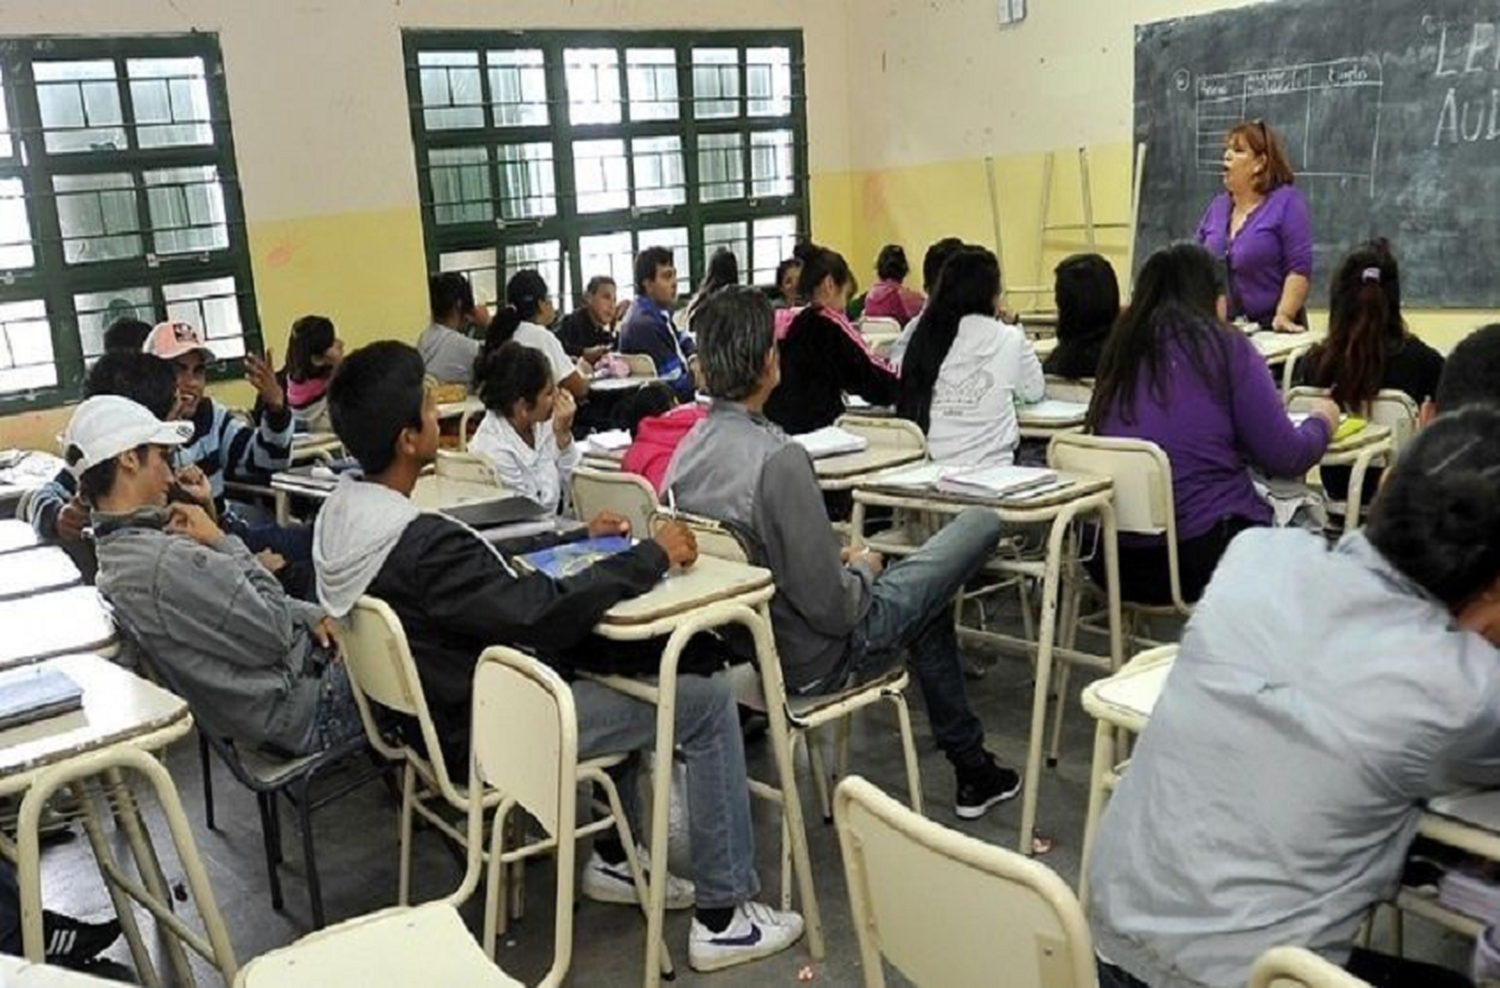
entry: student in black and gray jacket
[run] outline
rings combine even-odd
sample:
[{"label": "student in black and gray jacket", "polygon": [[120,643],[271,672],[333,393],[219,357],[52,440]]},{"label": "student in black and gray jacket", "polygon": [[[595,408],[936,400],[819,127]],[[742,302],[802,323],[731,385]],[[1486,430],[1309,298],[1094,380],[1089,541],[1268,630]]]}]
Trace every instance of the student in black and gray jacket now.
[{"label": "student in black and gray jacket", "polygon": [[827,517],[811,459],[805,450],[768,419],[765,410],[782,372],[770,303],[755,289],[727,288],[709,299],[697,316],[700,359],[713,406],[680,444],[667,473],[666,488],[683,509],[728,523],[752,537],[759,560],[773,571],[778,591],[771,603],[772,620],[788,688],[801,696],[834,693],[881,677],[905,658],[922,687],[936,741],[954,766],[957,782],[956,815],[971,820],[1021,791],[1020,774],[998,765],[984,746],[984,728],[967,700],[951,606],[953,598],[994,552],[1003,527],[995,512],[973,509],[959,515],[912,556],[885,567],[880,554],[841,548]]}]

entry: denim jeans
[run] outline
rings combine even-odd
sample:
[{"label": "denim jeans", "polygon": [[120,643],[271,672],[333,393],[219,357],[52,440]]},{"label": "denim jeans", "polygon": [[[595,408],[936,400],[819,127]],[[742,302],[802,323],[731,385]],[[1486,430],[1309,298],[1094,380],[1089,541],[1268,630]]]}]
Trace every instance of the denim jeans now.
[{"label": "denim jeans", "polygon": [[973,508],[962,513],[927,540],[916,553],[892,563],[874,581],[870,606],[855,636],[842,684],[825,691],[830,692],[878,679],[904,659],[921,686],[936,744],[949,757],[971,750],[983,742],[984,729],[967,698],[952,607],[953,599],[992,556],[1005,526],[993,511]]},{"label": "denim jeans", "polygon": [[345,667],[341,664],[333,663],[324,672],[322,687],[303,749],[304,754],[321,752],[363,732],[362,723]]},{"label": "denim jeans", "polygon": [[[728,908],[753,899],[760,889],[756,871],[743,740],[727,674],[722,672],[709,677],[682,674],[677,681],[675,743],[686,759],[688,816],[697,907],[702,908]],[[634,751],[650,747],[655,740],[657,707],[583,679],[572,684],[579,725],[579,758]],[[636,782],[633,771],[619,785],[622,802],[635,836],[644,841]]]}]

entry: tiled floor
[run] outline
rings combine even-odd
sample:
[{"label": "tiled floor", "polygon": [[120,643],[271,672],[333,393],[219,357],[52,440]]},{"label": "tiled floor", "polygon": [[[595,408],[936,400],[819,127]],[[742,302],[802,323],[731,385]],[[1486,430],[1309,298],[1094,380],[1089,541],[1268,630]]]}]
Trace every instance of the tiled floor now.
[{"label": "tiled floor", "polygon": [[[238,956],[242,961],[292,940],[307,930],[309,916],[295,827],[289,816],[283,829],[288,861],[283,870],[286,910],[271,911],[254,798],[219,767],[215,770],[219,831],[202,828],[202,798],[196,745],[185,740],[167,758],[190,815]],[[396,811],[383,787],[372,784],[318,814],[315,827],[330,922],[394,904],[396,892]],[[1040,829],[1056,839],[1056,849],[1044,859],[1072,885],[1077,879],[1093,725],[1078,705],[1076,675],[1060,765],[1045,772],[1041,785]],[[644,923],[633,909],[582,902],[576,914],[572,983],[582,986],[638,983],[643,959]],[[812,786],[805,784],[803,799],[810,811],[809,839],[828,945],[827,958],[811,966],[815,984],[844,987],[862,984],[834,829],[819,822]],[[968,685],[986,724],[992,748],[1010,765],[1023,763],[1032,691],[1029,665],[1023,658],[986,656],[988,675]],[[1019,801],[995,809],[983,820],[961,824],[951,813],[952,775],[944,759],[933,749],[918,699],[914,704],[928,814],[939,821],[1008,848],[1015,847]],[[501,944],[498,960],[507,971],[533,984],[551,959],[551,865],[538,862],[528,873],[527,917]],[[44,857],[44,890],[49,907],[87,916],[106,915],[109,904],[82,839],[49,848]],[[680,985],[712,984],[721,988],[797,982],[799,970],[810,962],[804,946],[755,965],[709,976],[694,975],[686,966],[687,913],[668,916],[668,943],[678,961]],[[865,715],[855,727],[852,768],[895,794],[904,791],[903,766],[890,717],[879,711]],[[414,895],[419,898],[443,896],[459,882],[463,868],[431,831],[417,835],[414,859]],[[1409,954],[1462,967],[1469,944],[1412,919],[1406,924]],[[761,804],[755,810],[759,870],[769,897],[777,890],[777,817]],[[762,740],[749,746],[753,772],[769,777],[768,745]],[[473,929],[479,929],[481,906],[473,900],[464,912]],[[109,952],[112,959],[128,965],[129,955],[122,941]],[[168,878],[181,872],[168,860]]]}]

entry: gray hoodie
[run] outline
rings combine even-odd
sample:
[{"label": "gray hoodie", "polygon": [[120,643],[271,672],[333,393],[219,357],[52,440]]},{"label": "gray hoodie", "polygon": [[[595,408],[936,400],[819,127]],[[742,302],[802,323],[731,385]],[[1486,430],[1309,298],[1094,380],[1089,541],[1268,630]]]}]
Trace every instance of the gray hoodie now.
[{"label": "gray hoodie", "polygon": [[217,731],[250,745],[272,745],[292,754],[306,751],[328,659],[310,631],[324,615],[319,607],[293,599],[234,535],[209,548],[185,536],[168,533],[148,521],[112,518],[96,514],[98,587],[154,661],[169,669],[187,694],[197,718]]},{"label": "gray hoodie", "polygon": [[318,578],[318,597],[328,613],[340,619],[347,615],[377,576],[407,527],[421,512],[410,499],[381,484],[361,481],[346,474],[320,510],[314,526],[313,559]]}]

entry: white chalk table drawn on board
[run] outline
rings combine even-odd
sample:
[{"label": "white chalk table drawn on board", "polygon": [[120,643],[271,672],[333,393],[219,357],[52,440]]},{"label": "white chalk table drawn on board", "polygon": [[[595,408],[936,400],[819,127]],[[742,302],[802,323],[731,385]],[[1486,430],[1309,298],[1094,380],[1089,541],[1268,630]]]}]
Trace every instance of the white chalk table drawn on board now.
[{"label": "white chalk table drawn on board", "polygon": [[[1221,168],[1224,134],[1241,121],[1263,119],[1281,136],[1298,178],[1356,179],[1369,184],[1369,195],[1374,196],[1379,147],[1379,125],[1384,85],[1381,64],[1373,55],[1199,76],[1196,83],[1196,142],[1198,171],[1217,174]],[[1320,140],[1326,121],[1358,121],[1362,126],[1353,129],[1369,136],[1355,145]],[[1173,78],[1179,85],[1185,70],[1179,70]]]}]

